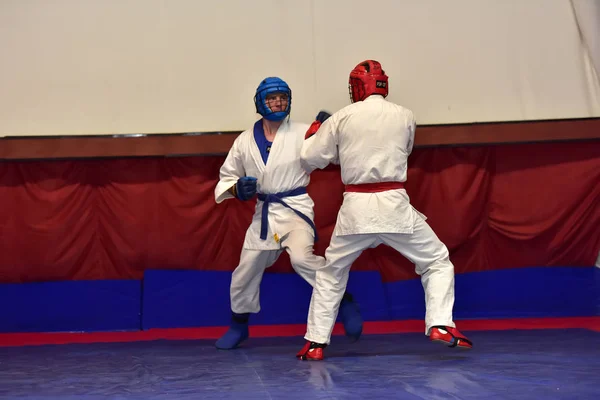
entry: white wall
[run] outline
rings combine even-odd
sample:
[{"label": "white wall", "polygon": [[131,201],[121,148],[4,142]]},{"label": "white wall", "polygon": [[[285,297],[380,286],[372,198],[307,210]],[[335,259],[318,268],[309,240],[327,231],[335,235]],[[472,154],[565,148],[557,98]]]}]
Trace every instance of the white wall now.
[{"label": "white wall", "polygon": [[596,76],[600,76],[600,0],[571,0],[582,43],[589,57]]},{"label": "white wall", "polygon": [[248,128],[256,118],[252,98],[260,79],[277,74],[289,82],[293,90],[293,118],[310,122],[321,107],[333,111],[348,104],[347,78],[353,66],[367,58],[379,59],[390,76],[390,99],[414,109],[420,124],[591,117],[600,115],[600,88],[587,47],[582,42],[570,0],[380,0],[374,8],[359,0],[0,0],[0,135],[70,135],[195,132],[239,130]]}]

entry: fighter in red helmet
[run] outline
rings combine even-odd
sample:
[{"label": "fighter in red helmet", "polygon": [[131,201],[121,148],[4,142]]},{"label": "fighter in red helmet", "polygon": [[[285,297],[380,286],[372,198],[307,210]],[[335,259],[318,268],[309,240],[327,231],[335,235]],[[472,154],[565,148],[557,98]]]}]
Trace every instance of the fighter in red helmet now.
[{"label": "fighter in red helmet", "polygon": [[449,251],[426,222],[426,218],[412,206],[404,186],[407,176],[407,160],[413,147],[416,122],[412,111],[388,101],[388,78],[378,61],[368,60],[357,65],[350,73],[349,85],[351,104],[327,118],[322,111],[307,132],[301,153],[301,164],[307,173],[326,167],[330,163],[339,163],[345,190],[343,203],[339,211],[335,229],[325,255],[327,265],[318,271],[309,310],[306,343],[296,357],[305,360],[323,360],[324,348],[330,343],[331,335],[348,279],[351,265],[365,249],[384,244],[392,247],[414,263],[424,288],[426,301],[425,332],[431,340],[451,347],[471,349],[473,343],[457,330],[452,315],[454,300],[454,267],[449,258]]}]

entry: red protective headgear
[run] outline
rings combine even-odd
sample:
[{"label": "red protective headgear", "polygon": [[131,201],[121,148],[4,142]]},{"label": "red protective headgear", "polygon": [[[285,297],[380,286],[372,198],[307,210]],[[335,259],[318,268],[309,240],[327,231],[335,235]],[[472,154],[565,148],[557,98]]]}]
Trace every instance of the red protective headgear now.
[{"label": "red protective headgear", "polygon": [[383,70],[380,63],[374,60],[367,60],[360,63],[351,71],[349,79],[349,89],[352,102],[361,101],[373,94],[379,94],[386,98],[388,94],[388,77]]}]

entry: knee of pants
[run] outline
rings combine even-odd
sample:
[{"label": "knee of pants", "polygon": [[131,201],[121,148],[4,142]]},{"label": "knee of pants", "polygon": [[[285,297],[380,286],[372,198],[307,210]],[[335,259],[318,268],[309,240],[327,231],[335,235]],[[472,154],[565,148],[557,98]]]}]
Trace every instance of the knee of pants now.
[{"label": "knee of pants", "polygon": [[416,266],[416,272],[420,275],[427,274],[428,272],[439,271],[443,271],[447,272],[454,273],[454,265],[447,256],[445,257],[437,258],[428,263],[423,263]]},{"label": "knee of pants", "polygon": [[439,253],[438,257],[436,261],[440,263],[446,264],[450,264],[448,265],[453,268],[454,267],[450,260],[449,255],[449,251],[445,245],[443,245],[443,248]]},{"label": "knee of pants", "polygon": [[437,246],[434,247],[432,252],[431,253],[431,264],[438,262],[442,263],[446,263],[449,262],[449,251],[447,247],[444,243],[440,242],[439,242]]},{"label": "knee of pants", "polygon": [[291,253],[290,256],[290,261],[294,269],[300,268],[303,269],[317,270],[321,268],[325,265],[325,259],[317,255],[304,253]]}]

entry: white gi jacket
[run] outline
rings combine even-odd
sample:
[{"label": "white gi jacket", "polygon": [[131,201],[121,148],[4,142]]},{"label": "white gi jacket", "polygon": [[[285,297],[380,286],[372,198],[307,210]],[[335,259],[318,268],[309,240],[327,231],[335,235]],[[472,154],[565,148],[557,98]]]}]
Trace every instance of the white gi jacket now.
[{"label": "white gi jacket", "polygon": [[[309,173],[318,168],[324,168],[331,162],[336,162],[338,158],[341,166],[341,177],[344,185],[383,182],[405,182],[407,178],[407,161],[413,147],[416,122],[412,111],[388,101],[379,95],[371,95],[367,99],[347,106],[334,114],[322,124],[317,133],[305,141],[301,153],[302,166]],[[412,233],[415,220],[419,214],[411,205],[408,196],[404,188],[376,193],[364,193],[346,192],[338,216],[334,234],[339,236],[355,234],[388,233]],[[377,121],[378,131],[373,128],[373,121]]]},{"label": "white gi jacket", "polygon": [[[257,178],[257,192],[267,194],[274,194],[308,186],[310,180],[309,176],[302,168],[300,162],[300,153],[306,132],[309,125],[301,123],[292,122],[288,120],[281,125],[275,136],[266,165],[263,161],[257,144],[254,137],[253,129],[246,130],[237,137],[220,170],[220,179],[215,189],[215,199],[218,204],[233,197],[228,191],[237,181],[240,177],[249,176]],[[279,203],[270,203],[268,211],[268,230],[266,239],[262,240],[260,236],[262,207],[264,203],[259,200],[256,205],[254,216],[250,226],[247,230],[243,247],[252,250],[275,250],[280,248],[279,240],[292,230],[303,229],[313,234],[313,228],[291,210]],[[314,222],[313,202],[307,193],[296,196],[288,197],[283,199],[289,206],[304,214]]]}]

